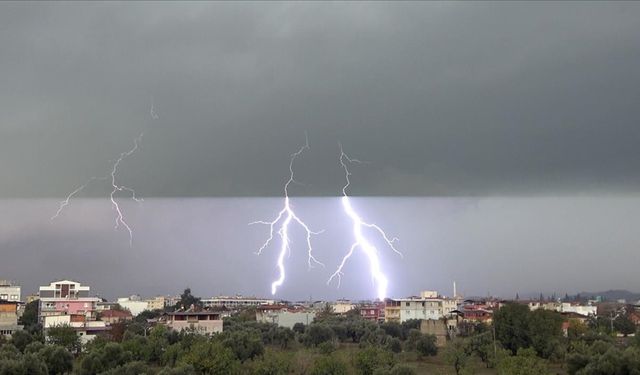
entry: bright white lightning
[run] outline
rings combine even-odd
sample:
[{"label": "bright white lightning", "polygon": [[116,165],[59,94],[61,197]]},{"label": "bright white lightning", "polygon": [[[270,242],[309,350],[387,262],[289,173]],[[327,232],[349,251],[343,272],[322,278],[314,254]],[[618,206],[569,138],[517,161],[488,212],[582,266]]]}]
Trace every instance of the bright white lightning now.
[{"label": "bright white lightning", "polygon": [[304,151],[309,149],[308,139],[306,139],[306,143],[296,152],[291,155],[289,167],[290,175],[284,187],[284,206],[273,221],[256,221],[249,224],[261,224],[268,225],[270,229],[269,236],[257,252],[259,256],[264,249],[268,247],[274,238],[275,227],[279,225],[277,232],[281,238],[280,250],[277,262],[277,266],[279,271],[279,277],[271,285],[271,291],[274,296],[278,288],[283,284],[286,276],[284,261],[285,254],[290,253],[289,225],[293,220],[300,225],[306,233],[306,239],[308,258],[308,267],[312,268],[314,264],[325,266],[313,256],[313,251],[311,243],[311,236],[321,233],[322,231],[315,232],[310,229],[308,225],[301,220],[295,213],[290,202],[288,191],[289,186],[293,183],[297,183],[294,178],[293,163]]},{"label": "bright white lightning", "polygon": [[378,225],[365,222],[352,207],[347,191],[350,184],[350,172],[348,168],[348,164],[359,163],[363,163],[356,159],[349,158],[344,152],[340,144],[340,157],[339,161],[345,172],[346,182],[342,190],[343,195],[341,201],[344,210],[347,215],[353,221],[353,233],[355,241],[351,246],[348,252],[343,258],[336,271],[332,274],[326,284],[330,284],[333,279],[337,277],[339,288],[343,274],[343,269],[347,261],[357,248],[361,249],[368,258],[370,265],[370,272],[373,280],[377,287],[377,295],[380,300],[384,300],[386,296],[388,284],[388,279],[381,269],[380,259],[378,255],[378,251],[367,239],[363,232],[363,228],[369,228],[373,229],[379,233],[387,245],[396,253],[402,257],[402,253],[395,248],[394,243],[399,239],[395,238],[389,238],[383,230]]},{"label": "bright white lightning", "polygon": [[64,200],[60,202],[57,212],[51,217],[51,221],[57,218],[62,212],[66,206],[70,204],[70,199],[83,190],[89,184],[95,180],[111,180],[111,184],[112,190],[109,196],[113,208],[116,212],[115,225],[115,229],[118,229],[121,225],[129,232],[129,240],[130,246],[132,246],[133,232],[129,224],[125,221],[123,213],[116,199],[117,192],[125,191],[131,194],[131,198],[137,202],[142,202],[142,199],[137,198],[135,190],[117,183],[116,178],[117,170],[121,162],[126,158],[132,155],[138,148],[143,135],[142,133],[134,139],[134,147],[125,152],[122,152],[112,165],[110,173],[107,177],[91,177],[83,184],[78,187],[67,196]]}]

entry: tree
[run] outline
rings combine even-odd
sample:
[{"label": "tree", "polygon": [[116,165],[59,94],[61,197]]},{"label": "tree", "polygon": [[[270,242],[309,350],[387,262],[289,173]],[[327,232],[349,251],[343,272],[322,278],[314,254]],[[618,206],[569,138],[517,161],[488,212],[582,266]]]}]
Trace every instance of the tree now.
[{"label": "tree", "polygon": [[293,367],[292,362],[291,355],[287,353],[268,351],[260,360],[256,360],[251,364],[252,374],[257,375],[286,375],[290,373]]},{"label": "tree", "polygon": [[625,337],[630,334],[635,332],[636,328],[635,324],[631,320],[627,315],[620,315],[613,321],[614,329],[625,336]]},{"label": "tree", "polygon": [[26,331],[22,330],[17,330],[12,334],[11,342],[20,352],[24,352],[27,346],[34,341],[34,337]]},{"label": "tree", "polygon": [[423,334],[418,340],[416,344],[416,349],[418,353],[422,356],[435,356],[438,351],[436,344],[436,340],[437,340],[435,335]]},{"label": "tree", "polygon": [[191,348],[180,360],[179,364],[190,365],[199,373],[213,375],[221,375],[236,374],[239,368],[238,363],[232,350],[224,346],[219,342],[215,340],[207,340],[195,343]]},{"label": "tree", "polygon": [[325,324],[319,323],[313,323],[307,327],[307,329],[303,337],[303,341],[305,345],[310,346],[317,346],[323,342],[330,341],[334,338],[334,331]]},{"label": "tree", "polygon": [[528,349],[519,349],[517,355],[507,357],[501,360],[497,367],[498,375],[545,375],[549,374],[549,370],[543,360],[537,357],[534,349],[530,348]]},{"label": "tree", "polygon": [[471,349],[467,341],[461,338],[456,338],[449,343],[446,347],[444,353],[444,358],[445,362],[453,367],[456,374],[459,375],[463,374],[466,372],[469,360],[471,357]]},{"label": "tree", "polygon": [[55,345],[47,345],[40,350],[39,355],[44,361],[48,369],[48,373],[51,375],[71,373],[73,369],[73,355],[68,350],[61,346]]},{"label": "tree", "polygon": [[60,345],[68,350],[72,353],[76,353],[80,351],[81,346],[79,338],[75,330],[71,326],[67,325],[59,325],[52,327],[48,328],[46,332],[47,341],[51,344],[56,345]]},{"label": "tree", "polygon": [[260,337],[259,337],[254,333],[247,331],[237,331],[227,334],[223,341],[223,345],[231,350],[235,355],[237,359],[243,362],[249,359],[252,359],[263,354],[264,352],[264,345]]},{"label": "tree", "polygon": [[391,369],[395,363],[393,353],[380,348],[371,346],[358,352],[355,357],[355,367],[361,375],[372,375],[378,369]]},{"label": "tree", "polygon": [[518,349],[529,347],[531,343],[529,332],[529,322],[530,312],[528,306],[516,303],[507,303],[494,313],[494,321],[496,337],[502,344],[507,349],[516,354]]},{"label": "tree", "polygon": [[332,356],[323,356],[316,359],[310,373],[312,375],[348,375],[348,370],[347,365],[341,360]]},{"label": "tree", "polygon": [[388,349],[394,353],[400,353],[402,350],[402,344],[399,338],[396,338],[394,337],[387,341]]},{"label": "tree", "polygon": [[193,296],[190,288],[186,288],[180,296],[180,300],[176,306],[176,310],[181,308],[187,310],[192,306],[197,307],[202,307],[202,303],[200,298]]},{"label": "tree", "polygon": [[303,323],[297,322],[299,323],[295,323],[292,329],[295,333],[299,334],[303,334],[305,331],[305,326]]},{"label": "tree", "polygon": [[39,300],[34,300],[34,301],[27,303],[25,307],[24,311],[20,319],[20,323],[19,324],[23,325],[25,330],[32,332],[33,328],[38,326],[38,320]]}]

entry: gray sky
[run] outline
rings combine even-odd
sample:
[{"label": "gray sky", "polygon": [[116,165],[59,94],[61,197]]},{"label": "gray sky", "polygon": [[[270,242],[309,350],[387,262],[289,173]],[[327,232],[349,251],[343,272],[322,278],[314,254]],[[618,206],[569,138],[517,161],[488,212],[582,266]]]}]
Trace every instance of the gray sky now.
[{"label": "gray sky", "polygon": [[[128,148],[139,132],[146,132],[140,152],[122,165],[121,179],[147,197],[220,196],[279,196],[289,153],[298,148],[308,131],[312,149],[299,164],[299,179],[307,184],[301,195],[333,196],[339,191],[342,175],[336,161],[339,140],[352,155],[372,162],[355,173],[354,195],[510,195],[638,192],[640,185],[639,119],[640,4],[587,2],[497,3],[361,3],[167,3],[0,3],[0,144],[0,197],[61,197],[89,176],[105,174],[109,161]],[[153,122],[149,113],[152,100],[160,118]],[[98,186],[85,196],[100,196],[105,192]]]},{"label": "gray sky", "polygon": [[[637,271],[640,218],[640,198],[544,198],[356,198],[353,204],[364,219],[380,224],[388,233],[399,237],[398,248],[405,255],[401,259],[370,235],[380,252],[384,271],[390,279],[389,295],[398,297],[415,294],[424,289],[435,289],[451,295],[453,279],[465,295],[485,295],[489,293],[506,296],[557,292],[559,294],[622,288],[638,291],[640,276]],[[113,230],[113,213],[106,199],[77,200],[55,222],[48,219],[58,204],[52,200],[0,200],[0,250],[0,276],[22,282],[26,294],[58,278],[72,278],[92,286],[94,292],[110,298],[132,294],[176,293],[190,285],[198,296],[242,293],[270,296],[270,284],[276,277],[277,242],[260,256],[254,254],[268,234],[265,226],[247,226],[250,221],[272,218],[283,202],[275,198],[200,198],[196,199],[150,199],[141,204],[124,202],[123,207],[134,230],[133,248],[129,248],[127,232]],[[325,284],[352,242],[349,219],[343,214],[338,198],[297,198],[293,202],[299,215],[315,230],[324,229],[324,233],[313,238],[316,257],[327,267],[308,270],[303,232],[292,225],[292,252],[286,260],[287,278],[277,297],[294,299],[321,298],[374,298],[375,293],[365,257],[358,251],[347,265],[341,288]]]},{"label": "gray sky", "polygon": [[[275,247],[260,257],[252,255],[266,235],[265,228],[246,226],[252,220],[269,218],[277,210],[290,154],[300,147],[307,131],[311,148],[296,164],[297,184],[292,190],[294,201],[312,226],[328,229],[317,241],[318,257],[328,268],[308,271],[299,247],[288,260],[291,274],[280,295],[287,298],[328,297],[371,298],[374,294],[363,257],[354,260],[341,290],[323,284],[351,242],[337,198],[345,178],[338,163],[338,141],[352,156],[369,162],[353,168],[351,194],[361,197],[357,207],[402,239],[403,260],[381,249],[391,282],[390,295],[409,295],[427,287],[449,293],[453,279],[466,294],[559,292],[615,288],[637,289],[637,230],[640,219],[640,73],[640,3],[542,2],[271,3],[263,2],[16,3],[0,2],[0,256],[0,277],[19,280],[28,292],[58,277],[69,277],[94,285],[94,290],[107,296],[176,292],[190,284],[198,294],[239,293],[266,295],[275,273]],[[125,233],[113,230],[113,213],[106,198],[109,184],[94,183],[79,195],[57,221],[48,222],[61,199],[90,176],[104,176],[119,153],[128,150],[141,132],[145,133],[139,150],[120,165],[118,181],[137,190],[146,203],[122,202],[135,233],[133,249]],[[158,120],[149,115],[152,104]]]}]

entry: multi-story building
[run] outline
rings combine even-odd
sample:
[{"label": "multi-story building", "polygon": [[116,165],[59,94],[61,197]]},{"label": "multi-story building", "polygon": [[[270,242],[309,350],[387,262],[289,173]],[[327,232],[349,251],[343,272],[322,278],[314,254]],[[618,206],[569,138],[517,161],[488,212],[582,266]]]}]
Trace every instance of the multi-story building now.
[{"label": "multi-story building", "polygon": [[342,315],[352,310],[357,306],[350,301],[345,299],[338,299],[333,305],[332,303],[333,312],[337,314]]},{"label": "multi-story building", "polygon": [[7,280],[0,280],[0,300],[15,302],[21,302],[21,287]]},{"label": "multi-story building", "polygon": [[149,299],[146,300],[147,304],[147,309],[150,310],[163,310],[165,307],[166,298],[163,296],[156,296],[156,297]]},{"label": "multi-story building", "polygon": [[269,304],[272,305],[276,301],[267,299],[252,297],[247,297],[237,296],[233,297],[223,296],[219,296],[200,300],[205,308],[219,308],[224,307],[232,310],[241,308],[254,306],[265,305]]},{"label": "multi-story building", "polygon": [[79,314],[84,316],[89,320],[95,320],[97,303],[101,301],[98,297],[89,297],[90,287],[71,280],[63,280],[54,282],[47,286],[41,286],[39,289],[39,317],[42,324],[44,319],[49,316]]},{"label": "multi-story building", "polygon": [[219,333],[223,331],[223,321],[220,313],[205,310],[199,311],[189,311],[181,311],[166,313],[158,320],[158,324],[164,324],[170,329],[177,331],[188,330],[204,334]]},{"label": "multi-story building", "polygon": [[87,342],[94,338],[97,334],[108,329],[103,321],[97,321],[97,305],[102,299],[89,296],[90,287],[71,280],[62,280],[53,282],[47,286],[41,286],[39,289],[39,320],[44,328],[45,336],[49,328],[61,325],[68,325],[74,328],[78,333],[83,343]]},{"label": "multi-story building", "polygon": [[426,291],[421,293],[420,297],[412,297],[401,299],[387,299],[385,302],[385,321],[389,322],[394,321],[400,323],[413,319],[426,320],[437,320],[448,315],[457,308],[458,300],[441,296],[433,291]]},{"label": "multi-story building", "polygon": [[360,316],[366,320],[378,322],[384,321],[385,317],[385,303],[377,303],[375,304],[364,304],[359,306]]},{"label": "multi-story building", "polygon": [[22,329],[22,326],[18,325],[18,318],[17,314],[18,310],[18,302],[12,301],[0,300],[0,336],[11,336],[15,332]]},{"label": "multi-story building", "polygon": [[119,298],[117,299],[117,303],[124,309],[129,310],[133,316],[137,316],[143,311],[148,310],[148,302],[141,299],[140,295],[133,295],[129,297]]},{"label": "multi-story building", "polygon": [[307,325],[313,322],[317,312],[301,308],[291,308],[285,305],[261,305],[256,308],[256,322],[276,324],[281,327],[292,328],[295,324],[300,323]]}]

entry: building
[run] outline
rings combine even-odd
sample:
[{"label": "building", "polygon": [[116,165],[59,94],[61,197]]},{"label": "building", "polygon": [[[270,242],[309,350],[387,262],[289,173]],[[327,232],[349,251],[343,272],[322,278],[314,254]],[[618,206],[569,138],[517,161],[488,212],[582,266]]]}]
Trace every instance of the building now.
[{"label": "building", "polygon": [[143,301],[139,295],[133,295],[129,297],[119,298],[117,299],[117,303],[124,309],[129,310],[133,316],[137,316],[143,311],[148,309],[148,301]]},{"label": "building", "polygon": [[422,320],[420,323],[420,332],[424,334],[428,334],[436,336],[436,346],[441,347],[445,346],[448,338],[450,337],[448,328],[447,323],[445,319],[441,319],[437,320]]},{"label": "building", "polygon": [[18,325],[18,302],[12,301],[0,300],[0,336],[11,336],[15,332],[24,328],[20,325]]},{"label": "building", "polygon": [[105,310],[100,313],[100,320],[104,322],[109,325],[120,322],[131,321],[133,317],[130,311],[126,310],[115,310],[109,309],[111,310]]},{"label": "building", "polygon": [[177,331],[188,330],[203,334],[221,333],[223,330],[223,321],[220,313],[211,311],[201,310],[203,311],[181,311],[166,313],[158,320],[158,324],[164,324],[170,329]]},{"label": "building", "polygon": [[380,322],[384,321],[385,317],[385,303],[377,303],[375,304],[364,304],[359,307],[360,314],[363,319],[372,321],[376,322]]},{"label": "building", "polygon": [[68,325],[75,329],[80,337],[82,343],[86,343],[92,339],[97,335],[109,329],[104,322],[97,320],[97,304],[102,301],[99,297],[89,297],[90,287],[71,280],[60,280],[39,288],[39,320],[44,328],[45,340],[47,337],[47,330],[52,327],[63,325]]},{"label": "building", "polygon": [[356,307],[356,305],[345,299],[339,299],[332,305],[333,311],[336,314],[342,315],[352,310]]},{"label": "building", "polygon": [[165,308],[166,298],[163,296],[159,296],[146,300],[147,304],[147,309],[152,311],[155,310],[162,310]]},{"label": "building", "polygon": [[313,322],[317,312],[299,308],[290,308],[285,305],[261,305],[256,308],[256,322],[276,324],[281,327],[292,328],[295,324],[300,323],[307,325]]},{"label": "building", "polygon": [[458,301],[455,299],[440,296],[434,291],[423,291],[420,297],[412,297],[401,299],[387,299],[385,302],[385,321],[390,322],[396,322],[401,323],[411,319],[428,320],[437,320],[446,316],[456,309]]},{"label": "building", "polygon": [[232,310],[249,307],[263,305],[272,305],[276,302],[274,300],[252,297],[247,297],[237,296],[233,297],[223,296],[220,296],[207,299],[202,299],[201,302],[205,308],[213,308],[215,309],[223,307]]},{"label": "building", "polygon": [[7,280],[0,280],[0,300],[15,302],[21,302],[21,287]]},{"label": "building", "polygon": [[88,320],[87,316],[80,314],[68,314],[64,315],[49,316],[45,317],[43,327],[45,334],[45,340],[48,339],[46,334],[48,329],[59,326],[70,326],[76,331],[82,344],[85,344],[92,340],[97,336],[111,330],[104,321],[92,320]]},{"label": "building", "polygon": [[62,280],[54,282],[47,286],[41,286],[39,289],[39,321],[44,324],[44,318],[51,316],[75,314],[85,316],[88,321],[96,320],[96,311],[97,305],[102,299],[89,296],[90,288],[72,280]]}]

